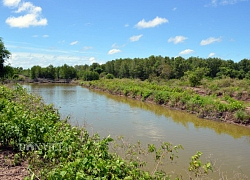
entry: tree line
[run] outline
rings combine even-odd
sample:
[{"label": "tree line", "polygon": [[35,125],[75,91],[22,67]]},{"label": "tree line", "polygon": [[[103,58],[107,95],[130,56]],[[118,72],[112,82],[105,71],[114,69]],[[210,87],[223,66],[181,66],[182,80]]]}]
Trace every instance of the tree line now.
[{"label": "tree line", "polygon": [[145,80],[147,79],[151,80],[158,79],[180,79],[185,76],[192,77],[201,77],[205,76],[211,78],[219,78],[228,77],[233,78],[244,79],[242,78],[250,79],[250,59],[244,59],[238,62],[235,62],[231,60],[223,60],[219,58],[207,58],[191,57],[187,59],[180,57],[171,57],[153,56],[153,55],[147,58],[136,58],[132,59],[128,58],[109,61],[104,64],[93,63],[92,65],[81,65],[71,66],[64,64],[63,66],[55,67],[52,65],[47,66],[49,67],[34,66],[30,69],[22,70],[19,72],[29,76],[33,79],[37,78],[60,79],[74,79],[93,80],[98,79],[105,76],[119,78],[128,78]]},{"label": "tree line", "polygon": [[225,60],[218,58],[210,58],[190,57],[186,59],[182,57],[155,56],[153,55],[147,58],[122,58],[109,61],[104,64],[93,63],[92,65],[80,65],[70,66],[66,64],[56,67],[52,65],[45,67],[43,67],[36,65],[28,69],[23,69],[22,67],[14,68],[8,65],[4,66],[4,62],[10,57],[10,52],[5,47],[0,37],[0,77],[15,78],[21,74],[32,79],[43,78],[54,80],[57,79],[70,79],[95,80],[101,77],[114,78],[128,78],[146,80],[157,80],[180,79],[186,76],[191,82],[198,82],[205,76],[209,78],[220,78],[227,77],[241,79],[250,79],[250,59],[244,59],[238,62],[234,62],[233,60]]},{"label": "tree line", "polygon": [[129,78],[145,80],[147,79],[151,80],[160,79],[180,79],[185,76],[196,78],[203,77],[205,76],[211,78],[221,78],[226,77],[242,79],[245,78],[250,79],[250,59],[244,59],[238,62],[235,62],[231,60],[223,60],[219,58],[206,58],[192,57],[185,59],[182,57],[171,57],[153,56],[153,55],[147,58],[136,58],[132,59],[128,58],[109,61],[104,64],[93,63],[92,65],[82,65],[70,66],[66,64],[56,67],[50,65],[46,67],[42,67],[37,65],[29,69],[17,68],[12,68],[9,66],[5,66],[8,77],[14,76],[16,74],[21,74],[28,76],[32,79],[43,78],[55,80],[56,79],[72,79],[95,80],[105,76],[119,78]]}]

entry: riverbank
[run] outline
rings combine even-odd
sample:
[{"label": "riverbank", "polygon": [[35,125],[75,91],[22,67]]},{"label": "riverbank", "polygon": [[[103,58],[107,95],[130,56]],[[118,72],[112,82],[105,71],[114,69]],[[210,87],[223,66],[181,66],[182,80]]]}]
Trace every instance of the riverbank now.
[{"label": "riverbank", "polygon": [[[145,163],[135,157],[139,156],[137,151],[144,152],[143,155],[151,153],[155,157],[160,151],[159,158],[155,160],[158,165],[164,158],[174,160],[176,151],[182,147],[178,145],[176,147],[169,143],[164,143],[159,150],[155,145],[151,145],[149,150],[140,148],[137,146],[129,146],[129,150],[127,155],[128,159],[123,159],[118,155],[109,151],[110,144],[114,141],[110,136],[101,139],[98,134],[91,135],[84,129],[73,127],[64,120],[61,120],[57,110],[51,105],[47,105],[43,103],[41,98],[27,93],[25,89],[18,85],[13,90],[1,85],[0,88],[0,161],[2,164],[0,167],[0,179],[4,178],[11,179],[28,177],[32,179],[126,179],[160,179],[169,177],[171,176],[159,170],[157,165],[152,172],[145,171],[141,169]],[[175,173],[172,177],[179,177]],[[112,145],[117,148],[117,143]],[[118,148],[123,148],[123,144]]]},{"label": "riverbank", "polygon": [[[236,91],[234,87],[229,88],[226,90],[222,88],[213,91],[212,89],[202,87],[198,88],[194,88],[185,86],[175,85],[177,84],[172,85],[168,83],[152,83],[145,81],[125,79],[103,79],[95,81],[87,81],[79,82],[79,84],[83,86],[91,89],[95,89],[108,92],[108,93],[121,96],[125,96],[134,99],[144,101],[149,103],[153,103],[170,108],[176,109],[188,112],[196,115],[201,118],[214,120],[244,126],[250,127],[250,96],[249,92],[242,88]],[[245,88],[249,87],[247,84]]]},{"label": "riverbank", "polygon": [[[185,128],[181,130],[185,130],[187,127],[191,128],[190,132],[194,133],[194,134],[193,138],[191,134],[187,136],[185,135],[187,138],[182,137],[181,139],[184,139],[185,142],[189,142],[191,138],[193,142],[196,136],[200,138],[205,140],[201,142],[207,142],[206,139],[208,139],[211,141],[215,142],[214,144],[206,143],[211,145],[208,145],[208,151],[207,151],[200,146],[198,147],[192,144],[193,145],[190,144],[192,147],[195,147],[191,153],[188,153],[188,156],[184,157],[182,153],[186,154],[189,150],[187,149],[190,149],[188,145],[189,143],[186,144],[186,143],[178,141],[178,135],[182,133],[172,126],[172,122],[167,123],[166,126],[162,126],[161,122],[157,120],[156,124],[161,124],[160,127],[168,133],[164,135],[164,140],[171,142],[183,144],[185,150],[184,151],[180,151],[180,155],[179,153],[177,154],[181,157],[176,161],[178,162],[174,163],[170,162],[170,158],[171,157],[167,156],[172,154],[168,153],[164,162],[166,162],[168,166],[162,166],[160,167],[164,167],[163,170],[165,170],[170,173],[170,168],[171,170],[173,167],[173,171],[172,177],[180,176],[184,177],[184,175],[187,175],[192,172],[187,171],[190,157],[197,151],[195,150],[200,150],[204,152],[204,156],[208,156],[206,154],[212,153],[217,155],[221,153],[219,152],[225,152],[225,150],[223,149],[214,152],[209,150],[211,146],[212,147],[216,147],[216,144],[220,143],[220,145],[223,144],[228,144],[223,142],[225,140],[219,141],[217,143],[217,139],[222,139],[218,136],[214,135],[211,136],[207,134],[208,127],[205,127],[206,131],[201,133],[200,130],[204,128],[198,128],[200,133],[199,134],[195,133],[197,131],[191,127],[197,126],[197,124],[193,124],[188,121],[187,122],[189,125]],[[84,104],[83,106],[82,103],[76,103],[76,106],[73,107],[74,109],[79,106],[82,110],[77,109],[79,110],[82,118],[84,110],[85,109],[85,111],[93,115],[92,111],[87,110],[90,108],[93,109],[91,104],[89,100],[93,101],[94,99],[98,99],[100,100],[96,102],[99,106],[95,106],[96,111],[101,111],[104,109],[100,108],[106,105],[108,110],[109,109],[111,104],[103,100],[107,97],[106,96],[118,99],[126,99],[132,102],[147,105],[153,106],[155,105],[150,104],[146,104],[138,101],[134,101],[127,98],[122,98],[101,93],[99,93],[104,95],[100,97],[95,97],[93,100],[93,94],[100,94],[98,93],[94,93],[85,88],[81,88],[80,86],[64,85],[56,85],[52,84],[48,85],[40,84],[37,84],[33,85],[29,85],[27,86],[33,87],[40,92],[45,92],[50,98],[55,100],[56,99],[52,98],[51,93],[46,93],[50,91],[44,90],[46,91],[41,90],[45,87],[47,90],[47,87],[51,87],[57,94],[56,97],[61,91],[62,95],[58,96],[63,105],[65,101],[66,105],[65,108],[70,107],[71,102],[67,103],[66,102],[66,101],[77,102],[81,102],[84,100],[87,107],[87,108],[84,108]],[[148,142],[142,142],[141,146],[146,147],[145,149],[138,149],[138,145],[140,146],[140,144],[134,145],[130,145],[128,141],[127,141],[130,136],[126,136],[124,133],[124,139],[121,140],[122,144],[120,145],[123,147],[127,145],[128,149],[119,148],[118,153],[124,152],[128,152],[130,154],[126,155],[125,153],[125,158],[127,158],[126,162],[130,162],[131,158],[133,160],[138,160],[138,152],[140,152],[141,158],[140,156],[139,160],[145,160],[145,153],[147,153],[147,144],[150,143],[155,143],[150,141]],[[71,144],[71,142],[77,142],[71,138],[75,136],[64,130],[64,128],[62,125],[58,124],[59,127],[52,131],[51,134],[47,134],[47,137],[52,137],[50,138],[45,138],[45,144],[52,145],[49,143],[54,142],[58,143],[54,145],[61,145],[57,142],[64,142],[62,143],[66,145],[61,147],[65,147],[67,144],[70,147],[75,147],[74,143],[73,146]],[[38,118],[34,121],[29,119],[28,113],[36,109],[28,109],[29,106],[23,108],[27,110],[27,112],[17,113],[14,113],[13,119],[9,118],[7,119],[11,120],[10,124],[16,126],[13,122],[16,119],[24,120],[21,115],[22,113],[24,116],[24,118],[27,118],[27,121],[23,121],[29,123],[31,120],[30,124],[36,123],[37,125],[36,126],[32,125],[31,129],[38,127],[38,132],[40,132],[39,129],[43,127],[43,122],[45,127],[46,127],[46,121],[44,122],[45,118],[49,116],[50,117],[49,113],[47,110],[45,113],[46,115],[39,114],[40,118],[42,122],[39,124]],[[41,160],[37,161],[36,158],[29,158],[29,156],[26,156],[26,160],[27,159],[31,160],[31,163],[34,162],[39,166],[43,167],[48,170],[51,168],[55,168],[55,164],[53,164],[53,160],[58,158],[52,158],[51,160],[47,160],[45,159],[48,157],[47,156],[52,157],[54,156],[59,153],[65,154],[63,153],[65,152],[61,151],[48,151],[50,152],[44,158],[42,154],[41,155],[41,157],[39,153],[41,153],[40,151],[35,151],[36,155],[33,157],[37,157]],[[23,99],[26,103],[30,105],[34,104],[34,102],[31,97],[27,98],[21,97],[23,96],[18,93],[18,91],[14,91],[11,96],[1,93],[5,99],[5,97],[10,101],[12,101],[19,100],[14,97],[20,97],[20,99]],[[240,144],[236,144],[232,142],[229,143],[232,144],[232,147],[237,147],[237,148],[233,148],[235,152],[235,149],[239,154],[239,151],[241,151],[242,156],[245,160],[249,159],[248,158],[243,156],[248,154],[247,149],[248,146],[245,146]],[[240,137],[238,135],[242,136],[241,131],[242,133],[242,127],[238,127],[232,126],[228,124],[218,123],[206,121],[199,120],[199,122],[203,123],[211,123],[217,125],[215,124],[220,124],[223,126],[231,127],[240,128],[240,132],[237,133],[238,130],[234,129],[233,131],[235,132],[236,136],[232,136],[237,139]],[[247,167],[249,161],[246,161],[248,163],[243,163],[242,161],[238,163],[237,162],[230,158],[235,164],[230,167],[232,168],[228,168],[220,169],[220,172],[229,170],[230,172],[234,170],[237,171],[237,166],[240,165],[246,167]],[[72,166],[68,166],[69,170],[76,169],[77,172],[78,166],[74,160],[71,158],[75,157],[80,157],[78,155],[76,156],[72,151],[71,155],[72,157],[69,157],[69,159],[72,163]],[[32,172],[41,179],[46,179],[40,174],[44,169],[38,170],[40,171],[35,170],[37,166],[33,166],[29,171],[32,176]],[[146,127],[151,126],[147,118],[143,118],[144,123],[142,124],[139,123],[141,128],[144,129],[144,125],[146,125]],[[130,125],[129,122],[131,120],[131,116],[127,116],[125,115],[126,118],[124,118],[124,122],[128,124],[128,126],[134,127],[135,124]],[[226,137],[225,136],[223,129],[220,125],[215,128],[222,129],[217,133],[221,134],[222,132],[222,137]],[[156,166],[151,166],[150,164],[150,168],[145,169],[150,172],[149,174],[153,173]],[[120,128],[124,128],[126,129],[122,122],[121,123],[119,116],[115,116],[116,121],[119,121],[120,126],[123,126]],[[102,116],[104,123],[109,124],[109,122],[113,122],[111,121],[113,120],[109,121],[109,118],[104,118],[106,117]],[[208,177],[215,177],[217,172],[214,168],[214,173],[210,174],[210,172]],[[113,144],[114,147],[117,147],[117,140],[107,143],[109,144]],[[48,166],[44,165],[42,160],[44,160],[48,161],[49,165],[51,162],[51,166],[47,167]],[[173,166],[172,168],[172,164],[176,164],[177,165],[176,169],[182,169],[182,171],[177,170],[177,172]],[[80,149],[81,150],[76,152],[86,153],[87,157],[91,158],[92,156],[93,155],[88,156],[88,154]],[[123,109],[120,109],[119,107],[115,105],[116,107],[125,112],[126,115],[127,110]],[[155,106],[158,109],[162,109],[165,113],[164,109],[166,108]],[[22,127],[24,123],[19,123],[19,121],[16,123]],[[50,174],[51,176],[55,176],[50,173],[50,170],[49,172],[45,174],[47,175],[46,177]],[[247,153],[242,153],[243,151],[240,150],[245,149]],[[157,127],[158,126],[153,126],[155,130],[155,128],[159,131],[161,130],[155,127]],[[235,157],[234,153],[228,157]],[[65,95],[65,90],[72,93],[70,93],[70,94],[66,93]],[[186,120],[185,116],[179,118]],[[66,87],[66,89],[64,88],[53,88],[56,87]],[[155,156],[154,153],[156,152],[153,152],[153,156],[152,158],[153,160]],[[50,101],[46,101],[45,99],[45,102],[49,103],[53,103]],[[179,117],[179,114],[187,114],[185,113],[179,113],[177,112]],[[2,115],[1,112],[7,112],[5,111],[0,111],[0,115]],[[116,134],[118,135],[122,132],[120,131]],[[57,171],[57,168],[55,171],[60,173],[62,171]],[[248,129],[247,128],[243,128],[243,131]],[[93,131],[90,131],[90,134],[94,134],[93,133]],[[17,155],[16,160],[20,159]],[[28,87],[27,90],[29,92],[31,92]],[[150,117],[146,116],[150,119],[152,119],[151,115]],[[248,139],[242,139],[244,142]],[[95,141],[95,144],[98,145],[98,142]],[[247,170],[243,170],[242,172],[247,172]],[[15,107],[16,112],[19,110]],[[213,139],[213,136],[214,137],[219,137],[218,138]],[[225,161],[223,160],[224,163],[228,162],[227,160]],[[32,93],[36,93],[36,91],[32,91]],[[104,112],[108,113],[108,111],[104,110]],[[136,132],[138,132],[138,128],[136,128]],[[86,133],[82,133],[82,137]],[[149,162],[147,158],[146,163],[148,163]],[[48,99],[44,96],[41,96],[46,99]],[[89,93],[92,95],[85,95]],[[30,132],[37,132],[34,130]],[[105,137],[108,135],[105,135],[101,137]],[[65,165],[61,163],[60,163],[59,165]],[[100,121],[97,122],[101,125]],[[79,94],[76,97],[75,94]],[[2,99],[1,95],[0,95],[0,99]],[[113,102],[112,104],[113,106],[115,104]],[[134,112],[138,114],[138,111]],[[88,121],[91,118],[87,118]],[[47,122],[50,122],[49,118]],[[73,127],[72,131],[75,131]],[[225,138],[226,142],[228,138]],[[45,150],[44,153],[48,153]],[[56,153],[53,156],[53,152]],[[143,167],[139,167],[143,169],[145,168]],[[63,136],[64,133],[66,137]],[[228,147],[231,151],[232,149]],[[95,150],[93,151],[97,150],[99,149],[93,149]],[[171,166],[168,168],[165,167]],[[192,116],[194,119],[196,118]],[[170,129],[169,125],[171,125]],[[14,131],[16,134],[18,131],[17,132]],[[88,136],[92,137],[92,135]],[[117,137],[115,136],[113,135],[113,137]],[[175,140],[171,140],[171,138],[173,139]],[[159,151],[157,150],[157,152],[161,152]],[[239,156],[237,156],[238,160]],[[64,159],[62,157],[62,159],[60,161]],[[58,161],[56,160],[56,164]],[[17,167],[19,166],[15,166],[13,167]],[[206,179],[210,179],[212,178],[208,178]],[[112,102],[113,100],[109,101]],[[180,122],[176,123],[179,124]],[[127,105],[124,106],[127,107]],[[0,120],[2,120],[1,117]],[[148,128],[147,131],[149,131]],[[199,140],[196,141],[199,142]],[[92,162],[91,159],[90,162]],[[87,97],[89,96],[90,98]],[[74,98],[69,98],[72,97]],[[14,118],[17,117],[19,118]],[[39,134],[41,133],[36,133]],[[94,138],[97,139],[99,138]],[[26,147],[28,146],[23,146]],[[112,151],[113,153],[113,148]],[[231,178],[231,173],[230,176]],[[40,175],[41,177],[38,176]],[[219,178],[214,178],[217,179]],[[223,154],[224,157],[224,153]]]}]

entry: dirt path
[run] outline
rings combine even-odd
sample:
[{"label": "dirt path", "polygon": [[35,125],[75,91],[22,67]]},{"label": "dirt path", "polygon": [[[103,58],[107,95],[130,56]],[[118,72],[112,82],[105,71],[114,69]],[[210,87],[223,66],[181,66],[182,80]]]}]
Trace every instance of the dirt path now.
[{"label": "dirt path", "polygon": [[3,180],[22,180],[29,175],[28,166],[28,165],[27,161],[21,162],[15,165],[14,164],[14,157],[15,153],[13,151],[9,150],[4,150],[0,149],[0,179]]}]

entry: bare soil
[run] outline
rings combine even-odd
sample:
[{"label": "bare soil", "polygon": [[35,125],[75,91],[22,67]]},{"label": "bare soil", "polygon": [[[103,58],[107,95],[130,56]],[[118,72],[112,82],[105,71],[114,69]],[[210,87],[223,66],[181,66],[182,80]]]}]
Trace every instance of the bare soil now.
[{"label": "bare soil", "polygon": [[27,159],[26,161],[21,161],[15,162],[15,160],[14,156],[17,153],[9,149],[1,149],[0,147],[0,179],[3,180],[22,180],[26,177],[29,176],[28,165]]}]

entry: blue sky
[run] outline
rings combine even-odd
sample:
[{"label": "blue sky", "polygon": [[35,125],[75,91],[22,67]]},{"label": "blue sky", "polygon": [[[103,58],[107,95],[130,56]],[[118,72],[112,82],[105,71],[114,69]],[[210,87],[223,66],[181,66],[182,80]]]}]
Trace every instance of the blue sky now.
[{"label": "blue sky", "polygon": [[60,66],[64,64],[73,65],[77,65],[92,64],[93,62],[102,63],[119,58],[134,58],[138,57],[143,58],[152,55],[157,55],[173,57],[180,56],[187,58],[191,56],[204,58],[213,57],[217,57],[227,60],[231,59],[237,62],[245,58],[250,59],[250,0],[176,0],[172,1],[160,0],[110,0],[106,1],[100,0],[73,0],[69,1],[57,0],[1,0],[0,11],[0,37],[2,37],[5,45],[12,55],[8,62],[11,66],[29,68],[36,64],[45,67],[51,64],[55,66]]}]

